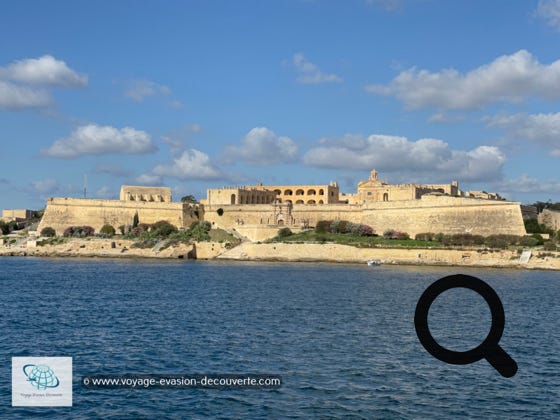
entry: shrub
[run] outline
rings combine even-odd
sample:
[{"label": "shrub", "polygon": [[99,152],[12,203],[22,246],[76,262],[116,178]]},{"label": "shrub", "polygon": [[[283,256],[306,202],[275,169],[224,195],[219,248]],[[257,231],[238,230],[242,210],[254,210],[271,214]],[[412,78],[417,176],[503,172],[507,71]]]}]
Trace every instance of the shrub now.
[{"label": "shrub", "polygon": [[120,225],[118,228],[118,229],[123,236],[127,231],[127,226],[123,225]]},{"label": "shrub", "polygon": [[95,232],[94,228],[90,226],[70,226],[64,230],[63,235],[65,237],[74,237],[81,238],[89,236],[93,236]]},{"label": "shrub", "polygon": [[41,236],[50,237],[55,237],[56,235],[56,231],[51,227],[45,227],[40,231]]},{"label": "shrub", "polygon": [[534,234],[530,236],[534,238],[537,240],[537,245],[543,245],[544,241],[544,238],[539,234]]},{"label": "shrub", "polygon": [[435,236],[435,234],[431,232],[427,232],[425,233],[419,233],[415,235],[415,240],[422,241],[433,241]]},{"label": "shrub", "polygon": [[525,236],[520,239],[519,243],[521,246],[532,247],[537,246],[539,243],[538,239],[535,238],[531,236]]},{"label": "shrub", "polygon": [[543,249],[547,251],[556,251],[557,249],[557,248],[556,244],[550,241],[543,243]]},{"label": "shrub", "polygon": [[211,224],[205,220],[200,222],[193,222],[187,233],[193,240],[198,241],[204,241],[210,239],[209,232],[211,228]]},{"label": "shrub", "polygon": [[493,248],[502,248],[500,249],[506,248],[509,244],[508,240],[504,237],[506,235],[490,235],[485,239],[485,243],[488,247]]},{"label": "shrub", "polygon": [[331,231],[331,226],[332,222],[331,221],[321,220],[323,221],[318,221],[315,228],[315,232],[319,234],[323,234]]},{"label": "shrub", "polygon": [[371,229],[371,226],[365,225],[361,224],[363,225],[359,225],[358,232],[357,234],[360,236],[372,236],[374,235],[374,231],[372,227]]},{"label": "shrub", "polygon": [[388,229],[384,231],[383,236],[384,239],[392,239],[395,232],[393,229]]},{"label": "shrub", "polygon": [[392,239],[397,239],[406,240],[410,239],[410,238],[409,234],[405,232],[395,231],[393,234]]},{"label": "shrub", "polygon": [[178,229],[167,221],[166,220],[162,220],[155,223],[151,226],[150,231],[152,233],[156,236],[166,237],[173,233],[177,232]]},{"label": "shrub", "polygon": [[109,237],[114,235],[115,234],[115,230],[113,226],[108,224],[106,224],[101,227],[100,232],[102,234],[109,236]]},{"label": "shrub", "polygon": [[342,233],[342,234],[350,232],[352,225],[350,222],[343,220],[336,220],[331,223],[330,232],[335,233]]},{"label": "shrub", "polygon": [[291,236],[294,233],[288,228],[286,227],[279,230],[277,235],[279,238],[283,238]]},{"label": "shrub", "polygon": [[445,235],[444,234],[440,232],[441,233],[437,233],[434,237],[434,240],[438,242],[442,242]]}]

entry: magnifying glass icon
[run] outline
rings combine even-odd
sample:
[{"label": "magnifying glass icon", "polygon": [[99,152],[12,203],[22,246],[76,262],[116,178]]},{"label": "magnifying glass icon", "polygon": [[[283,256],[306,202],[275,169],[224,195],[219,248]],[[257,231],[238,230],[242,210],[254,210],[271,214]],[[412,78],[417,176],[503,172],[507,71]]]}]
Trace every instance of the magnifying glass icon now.
[{"label": "magnifying glass icon", "polygon": [[[516,362],[500,347],[499,342],[502,336],[505,324],[505,316],[503,306],[496,292],[484,281],[476,277],[460,274],[441,278],[429,286],[421,296],[417,304],[414,319],[416,331],[420,342],[431,355],[444,362],[451,364],[463,365],[473,363],[485,358],[502,376],[509,378],[516,374],[518,367]],[[431,334],[428,324],[428,313],[431,305],[440,294],[452,288],[465,288],[475,291],[485,299],[491,311],[492,321],[490,332],[481,344],[471,350],[460,352],[450,350],[438,344]]]}]

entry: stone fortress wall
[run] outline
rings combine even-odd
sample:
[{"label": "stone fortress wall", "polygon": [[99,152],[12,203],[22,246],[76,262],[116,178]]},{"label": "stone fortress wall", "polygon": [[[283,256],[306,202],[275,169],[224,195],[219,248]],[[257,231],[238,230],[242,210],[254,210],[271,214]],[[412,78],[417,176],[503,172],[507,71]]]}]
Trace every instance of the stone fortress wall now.
[{"label": "stone fortress wall", "polygon": [[92,226],[98,233],[103,225],[110,224],[116,229],[122,225],[132,225],[136,214],[138,217],[138,222],[151,224],[161,220],[166,220],[178,227],[188,227],[193,221],[197,221],[204,212],[196,205],[178,202],[129,200],[112,200],[65,198],[48,198],[44,215],[38,227],[39,232],[45,227],[53,227],[58,235],[62,235],[65,229],[70,226]]},{"label": "stone fortress wall", "polygon": [[[412,236],[421,232],[466,233],[483,235],[498,234],[524,235],[525,231],[520,204],[501,200],[499,196],[490,194],[487,198],[475,197],[459,190],[458,183],[444,184],[407,184],[391,185],[377,179],[377,172],[372,170],[370,179],[360,182],[356,194],[340,195],[337,184],[313,185],[270,186],[228,187],[208,190],[207,197],[200,205],[172,202],[170,188],[122,186],[119,200],[100,200],[65,198],[50,198],[38,231],[47,226],[53,227],[59,235],[70,225],[90,225],[97,231],[106,223],[116,228],[121,225],[132,225],[136,213],[140,223],[153,223],[160,220],[166,220],[180,228],[189,226],[194,220],[207,220],[215,227],[256,232],[259,228],[272,234],[280,227],[287,226],[296,229],[314,227],[319,220],[346,220],[369,225],[379,234],[388,229],[403,231]],[[251,234],[255,238],[263,235]]]}]

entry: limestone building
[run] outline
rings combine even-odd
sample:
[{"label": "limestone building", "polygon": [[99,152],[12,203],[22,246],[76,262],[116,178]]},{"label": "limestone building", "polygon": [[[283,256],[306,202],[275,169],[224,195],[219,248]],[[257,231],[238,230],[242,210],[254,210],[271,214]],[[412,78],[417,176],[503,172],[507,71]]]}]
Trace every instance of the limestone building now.
[{"label": "limestone building", "polygon": [[375,169],[368,179],[358,183],[356,193],[344,195],[340,193],[338,184],[267,186],[260,184],[243,187],[227,187],[208,190],[206,199],[199,204],[193,204],[172,202],[171,189],[163,187],[122,186],[119,200],[99,200],[68,198],[49,198],[39,230],[47,226],[53,227],[59,235],[69,226],[82,225],[92,226],[97,231],[105,224],[110,224],[117,229],[120,225],[131,225],[137,216],[140,223],[153,223],[160,220],[166,220],[180,228],[188,227],[195,220],[205,220],[220,228],[253,231],[252,237],[262,238],[259,233],[266,230],[275,233],[280,225],[296,228],[314,227],[319,220],[346,220],[371,226],[379,234],[390,228],[405,232],[412,236],[420,232],[467,233],[484,235],[497,234],[525,235],[525,231],[519,203],[504,201],[491,194],[464,194],[456,181],[446,184],[392,184],[379,180]]}]

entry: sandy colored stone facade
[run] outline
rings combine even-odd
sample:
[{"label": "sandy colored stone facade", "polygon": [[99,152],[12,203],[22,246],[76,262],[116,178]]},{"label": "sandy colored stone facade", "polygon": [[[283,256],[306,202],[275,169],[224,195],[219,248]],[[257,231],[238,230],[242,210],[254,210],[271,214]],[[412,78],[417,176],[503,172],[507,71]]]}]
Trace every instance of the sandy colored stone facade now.
[{"label": "sandy colored stone facade", "polygon": [[151,224],[161,220],[166,220],[178,227],[188,227],[193,221],[197,221],[203,212],[199,206],[185,203],[169,202],[142,201],[101,200],[93,199],[59,198],[48,198],[44,215],[38,227],[39,232],[45,227],[53,227],[58,235],[62,235],[65,229],[70,226],[80,226],[84,225],[92,226],[97,233],[104,224],[111,224],[116,230],[120,225],[132,225],[136,214],[138,218],[138,222]]},{"label": "sandy colored stone facade", "polygon": [[555,230],[560,230],[560,211],[556,211],[547,209],[544,209],[538,216],[538,220],[539,224],[543,224],[548,228]]},{"label": "sandy colored stone facade", "polygon": [[34,212],[32,210],[22,209],[2,209],[2,215],[1,219],[5,221],[24,221],[30,219],[33,215]]},{"label": "sandy colored stone facade", "polygon": [[189,226],[195,220],[207,220],[216,228],[233,229],[245,226],[246,237],[258,240],[272,236],[271,232],[284,226],[295,228],[314,227],[320,220],[341,220],[370,225],[378,235],[389,229],[405,232],[412,236],[422,232],[445,233],[467,233],[483,235],[500,234],[525,235],[520,204],[503,200],[468,197],[460,191],[456,181],[449,184],[407,184],[391,185],[379,180],[374,169],[369,179],[359,183],[356,194],[340,196],[338,184],[295,186],[264,186],[260,183],[255,186],[209,189],[206,200],[201,200],[201,205],[171,202],[170,188],[125,186],[121,187],[121,200],[99,200],[64,198],[50,198],[38,231],[47,226],[53,227],[59,235],[70,225],[90,225],[97,231],[105,224],[110,224],[117,229],[121,225],[131,225],[136,214],[140,223],[153,223],[160,220],[166,220],[180,228]]}]

